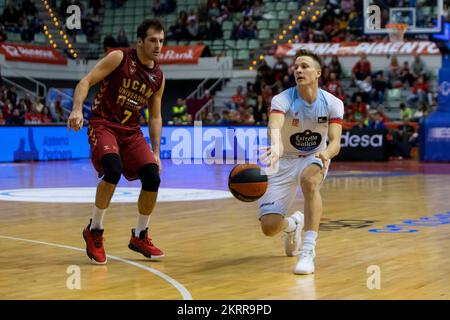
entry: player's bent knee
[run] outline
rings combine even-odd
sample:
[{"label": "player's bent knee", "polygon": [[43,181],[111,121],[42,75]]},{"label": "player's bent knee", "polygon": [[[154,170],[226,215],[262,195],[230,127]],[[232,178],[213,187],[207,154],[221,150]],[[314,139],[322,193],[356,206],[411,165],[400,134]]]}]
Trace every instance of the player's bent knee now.
[{"label": "player's bent knee", "polygon": [[264,235],[267,236],[271,237],[277,235],[278,233],[278,227],[271,226],[269,225],[265,225],[261,224],[261,228]]},{"label": "player's bent knee", "polygon": [[119,155],[114,153],[110,153],[103,156],[101,160],[104,172],[103,180],[106,182],[116,185],[117,185],[120,179],[122,172],[122,167],[121,160]]},{"label": "player's bent knee", "polygon": [[320,189],[320,180],[313,176],[307,176],[301,178],[301,182],[302,192],[307,193],[309,193],[317,191]]},{"label": "player's bent knee", "polygon": [[278,214],[266,214],[268,215],[264,215],[261,219],[261,228],[264,235],[269,236],[274,236],[278,234],[280,230],[280,225],[281,225],[284,218],[282,215]]},{"label": "player's bent knee", "polygon": [[144,191],[153,192],[158,192],[158,191],[160,184],[159,167],[155,164],[147,164],[138,170],[138,174],[139,178],[140,179],[142,184],[142,188]]}]

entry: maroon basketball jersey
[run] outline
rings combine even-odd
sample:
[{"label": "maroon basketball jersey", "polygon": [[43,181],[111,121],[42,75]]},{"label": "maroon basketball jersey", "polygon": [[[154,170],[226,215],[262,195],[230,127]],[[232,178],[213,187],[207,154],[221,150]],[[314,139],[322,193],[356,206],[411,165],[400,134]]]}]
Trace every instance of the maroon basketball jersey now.
[{"label": "maroon basketball jersey", "polygon": [[119,66],[103,80],[100,90],[96,94],[92,108],[92,119],[99,118],[131,127],[140,127],[140,121],[141,109],[147,105],[151,96],[161,88],[163,78],[163,74],[159,67],[155,62],[154,68],[149,68],[141,63],[139,59],[135,48],[123,49],[124,56]]}]

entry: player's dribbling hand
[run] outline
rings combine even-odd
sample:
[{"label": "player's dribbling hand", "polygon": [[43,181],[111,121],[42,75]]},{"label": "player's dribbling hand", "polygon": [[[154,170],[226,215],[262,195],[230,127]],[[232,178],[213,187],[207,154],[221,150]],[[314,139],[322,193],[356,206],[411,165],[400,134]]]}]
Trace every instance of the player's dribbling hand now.
[{"label": "player's dribbling hand", "polygon": [[67,127],[70,132],[70,127],[71,129],[72,127],[75,132],[81,129],[83,125],[84,120],[83,115],[81,111],[72,111],[70,114],[67,124]]},{"label": "player's dribbling hand", "polygon": [[328,169],[329,161],[330,160],[327,154],[323,151],[322,151],[315,154],[315,157],[320,159],[322,161],[323,165],[323,170],[327,170]]},{"label": "player's dribbling hand", "polygon": [[272,147],[274,146],[269,146],[261,148],[260,149],[261,153],[260,158],[261,163],[268,166],[269,167],[276,165],[276,164],[279,160],[281,152],[281,150],[274,150],[276,149]]}]

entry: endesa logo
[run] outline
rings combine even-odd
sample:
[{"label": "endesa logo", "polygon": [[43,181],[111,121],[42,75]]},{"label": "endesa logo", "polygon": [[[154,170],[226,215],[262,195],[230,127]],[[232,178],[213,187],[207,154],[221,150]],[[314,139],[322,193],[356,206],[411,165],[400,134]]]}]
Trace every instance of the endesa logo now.
[{"label": "endesa logo", "polygon": [[341,147],[361,147],[365,148],[370,146],[371,147],[382,147],[383,145],[383,135],[381,134],[369,135],[361,135],[353,134],[352,135],[350,131],[344,132],[341,138]]}]

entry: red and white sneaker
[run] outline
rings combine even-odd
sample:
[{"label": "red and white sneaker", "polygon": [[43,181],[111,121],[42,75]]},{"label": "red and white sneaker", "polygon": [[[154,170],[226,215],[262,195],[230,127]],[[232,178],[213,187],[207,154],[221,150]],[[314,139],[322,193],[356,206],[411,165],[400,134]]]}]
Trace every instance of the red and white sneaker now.
[{"label": "red and white sneaker", "polygon": [[148,237],[148,228],[140,232],[139,237],[135,237],[135,230],[134,227],[131,231],[131,238],[128,247],[132,250],[138,252],[142,254],[148,258],[160,258],[164,257],[164,253],[152,243],[152,239]]},{"label": "red and white sneaker", "polygon": [[83,231],[83,237],[86,243],[86,252],[91,261],[97,264],[106,264],[107,260],[103,244],[104,240],[103,235],[104,229],[94,229],[90,230],[92,219],[91,219],[89,224]]}]

